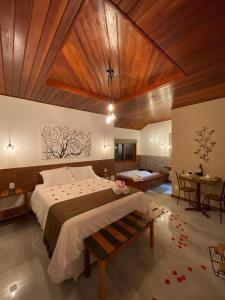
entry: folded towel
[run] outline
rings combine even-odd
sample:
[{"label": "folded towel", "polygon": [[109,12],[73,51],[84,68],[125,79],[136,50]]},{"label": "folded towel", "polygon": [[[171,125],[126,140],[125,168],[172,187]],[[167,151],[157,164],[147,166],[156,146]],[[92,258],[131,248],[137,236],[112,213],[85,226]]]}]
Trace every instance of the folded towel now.
[{"label": "folded towel", "polygon": [[132,177],[133,181],[138,182],[139,181],[143,181],[143,177],[138,175],[135,175]]},{"label": "folded towel", "polygon": [[114,184],[112,185],[112,189],[115,194],[118,195],[123,194],[121,193],[126,194],[130,193],[129,192],[129,188],[126,186],[125,182],[117,180],[116,180]]}]

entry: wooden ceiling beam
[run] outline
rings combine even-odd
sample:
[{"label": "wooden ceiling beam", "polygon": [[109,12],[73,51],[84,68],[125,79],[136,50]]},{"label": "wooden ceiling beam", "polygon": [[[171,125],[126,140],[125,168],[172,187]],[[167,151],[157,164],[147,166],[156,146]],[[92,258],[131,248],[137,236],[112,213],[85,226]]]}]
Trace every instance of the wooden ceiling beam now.
[{"label": "wooden ceiling beam", "polygon": [[108,97],[103,96],[90,91],[81,90],[81,89],[65,84],[53,79],[47,79],[46,84],[47,85],[51,87],[52,87],[66,91],[71,93],[80,95],[84,97],[92,98],[94,99],[106,101],[108,100]]},{"label": "wooden ceiling beam", "polygon": [[133,99],[139,96],[141,96],[154,90],[155,89],[167,84],[184,78],[184,75],[180,74],[174,74],[176,75],[172,75],[167,78],[161,80],[153,83],[139,90],[134,92],[134,93],[123,96],[114,103],[116,103]]}]

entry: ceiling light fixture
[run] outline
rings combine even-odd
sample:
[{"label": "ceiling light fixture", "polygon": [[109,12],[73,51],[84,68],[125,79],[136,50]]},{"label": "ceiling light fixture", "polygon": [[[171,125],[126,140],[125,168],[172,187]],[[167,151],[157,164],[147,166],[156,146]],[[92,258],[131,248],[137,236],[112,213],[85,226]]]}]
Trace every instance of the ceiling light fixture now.
[{"label": "ceiling light fixture", "polygon": [[109,124],[113,121],[114,121],[116,117],[114,113],[113,112],[114,109],[112,96],[113,92],[113,86],[112,81],[114,74],[114,70],[110,68],[105,72],[107,72],[108,82],[108,92],[109,98],[108,113],[106,119],[106,123]]}]

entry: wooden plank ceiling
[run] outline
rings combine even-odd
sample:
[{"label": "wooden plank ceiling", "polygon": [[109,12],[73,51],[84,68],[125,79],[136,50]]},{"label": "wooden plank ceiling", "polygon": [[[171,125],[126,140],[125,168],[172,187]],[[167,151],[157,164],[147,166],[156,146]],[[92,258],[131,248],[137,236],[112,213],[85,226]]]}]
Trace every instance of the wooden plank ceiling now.
[{"label": "wooden plank ceiling", "polygon": [[116,126],[137,129],[143,128],[146,124],[169,119],[171,107],[178,107],[211,100],[225,96],[225,0],[200,0],[196,1],[184,0],[74,0],[8,0],[0,2],[0,94],[61,106],[104,114],[106,110],[107,86],[106,70],[110,64],[115,71],[114,86],[114,96],[116,103]]}]

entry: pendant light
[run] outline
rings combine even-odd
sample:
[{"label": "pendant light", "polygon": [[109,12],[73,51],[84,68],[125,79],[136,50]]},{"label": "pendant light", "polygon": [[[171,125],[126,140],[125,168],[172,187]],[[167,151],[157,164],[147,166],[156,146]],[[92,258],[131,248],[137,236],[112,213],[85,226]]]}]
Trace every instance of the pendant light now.
[{"label": "pendant light", "polygon": [[11,142],[11,133],[9,130],[9,140],[8,144],[6,148],[8,151],[13,151],[15,147],[13,145]]},{"label": "pendant light", "polygon": [[113,114],[114,109],[112,96],[113,92],[113,88],[112,81],[114,74],[114,70],[110,68],[105,72],[107,72],[108,82],[108,93],[109,97],[108,112],[106,119],[106,123],[109,124],[116,119],[114,112]]}]

